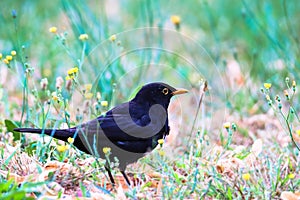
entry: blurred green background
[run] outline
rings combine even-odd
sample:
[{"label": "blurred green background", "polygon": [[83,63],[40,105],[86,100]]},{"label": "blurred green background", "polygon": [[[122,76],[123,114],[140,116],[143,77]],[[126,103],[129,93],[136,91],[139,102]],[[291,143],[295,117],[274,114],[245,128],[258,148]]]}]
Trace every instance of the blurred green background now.
[{"label": "blurred green background", "polygon": [[[147,37],[137,38],[141,35],[126,35],[124,41],[116,41],[114,48],[109,44],[109,37],[114,34],[123,34],[129,30],[146,27],[158,27],[158,39],[160,30],[170,30],[191,38],[198,44],[202,46],[205,55],[200,55],[194,60],[201,59],[205,66],[198,72],[209,70],[210,66],[217,68],[219,74],[209,73],[209,77],[204,73],[202,77],[212,82],[218,82],[220,78],[226,83],[230,82],[232,72],[233,79],[243,79],[236,85],[219,83],[225,92],[221,95],[221,99],[226,101],[227,107],[247,114],[258,100],[257,94],[263,82],[271,82],[275,85],[281,85],[286,76],[299,79],[299,55],[300,51],[299,42],[299,2],[295,0],[290,1],[282,0],[275,1],[271,0],[262,1],[254,0],[233,0],[223,1],[219,0],[177,1],[164,1],[152,0],[130,1],[103,0],[95,1],[68,1],[64,0],[42,1],[0,1],[1,10],[0,17],[1,28],[0,33],[0,49],[3,56],[9,54],[11,50],[17,50],[17,68],[10,67],[7,77],[15,77],[22,81],[24,77],[23,70],[30,66],[34,69],[33,78],[36,83],[32,88],[39,89],[38,83],[43,77],[48,77],[50,90],[55,90],[55,79],[59,76],[65,77],[68,69],[81,64],[82,52],[86,57],[83,65],[89,65],[87,72],[83,70],[84,77],[82,83],[86,83],[88,79],[92,80],[96,89],[101,91],[104,99],[113,101],[113,90],[121,90],[113,104],[124,101],[133,93],[135,88],[147,81],[151,81],[151,77],[143,79],[146,75],[142,73],[152,63],[157,64],[169,62],[191,86],[197,86],[199,77],[195,76],[195,72],[187,67],[188,63],[184,63],[175,56],[163,58],[164,54],[153,56],[153,52],[144,51],[126,61],[143,66],[133,77],[121,79],[132,68],[124,66],[124,62],[120,57],[109,64],[105,62],[107,58],[107,52],[122,55],[122,50],[132,44],[137,46]],[[13,90],[9,90],[10,84],[1,83],[5,94],[23,92],[19,83]],[[165,68],[152,80],[161,79],[172,80],[172,77]],[[180,27],[175,27],[169,19],[174,15],[180,16]],[[83,42],[78,39],[79,35],[87,32],[89,38],[84,47]],[[48,31],[51,26],[57,26],[59,37],[54,35]],[[157,45],[164,49],[165,36],[160,39]],[[230,71],[230,63],[236,62],[238,70]],[[96,81],[96,76],[102,73],[101,80]],[[182,54],[189,48],[185,46],[182,50]],[[2,62],[1,68],[8,68]],[[210,83],[212,88],[219,86]],[[71,94],[64,94],[67,99]],[[197,57],[196,50],[192,56]],[[210,57],[207,61],[203,61],[206,57]],[[93,54],[94,48],[99,49]],[[125,83],[120,85],[120,79]]]}]

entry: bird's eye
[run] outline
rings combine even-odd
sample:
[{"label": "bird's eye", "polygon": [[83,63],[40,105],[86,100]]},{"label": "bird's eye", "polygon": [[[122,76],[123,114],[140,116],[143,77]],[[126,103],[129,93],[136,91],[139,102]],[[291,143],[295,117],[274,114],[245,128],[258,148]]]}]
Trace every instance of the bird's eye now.
[{"label": "bird's eye", "polygon": [[166,95],[167,95],[169,91],[168,88],[164,88],[162,91],[163,94]]}]

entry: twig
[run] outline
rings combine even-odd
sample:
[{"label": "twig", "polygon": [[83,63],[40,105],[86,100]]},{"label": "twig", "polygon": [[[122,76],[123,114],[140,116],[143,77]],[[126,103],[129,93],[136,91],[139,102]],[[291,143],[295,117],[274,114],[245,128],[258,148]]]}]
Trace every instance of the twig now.
[{"label": "twig", "polygon": [[205,93],[208,89],[208,86],[207,81],[204,81],[200,87],[200,99],[198,104],[196,113],[193,123],[190,133],[190,136],[188,140],[188,144],[190,141],[191,137],[193,134],[194,127],[196,123],[199,112],[203,99]]}]

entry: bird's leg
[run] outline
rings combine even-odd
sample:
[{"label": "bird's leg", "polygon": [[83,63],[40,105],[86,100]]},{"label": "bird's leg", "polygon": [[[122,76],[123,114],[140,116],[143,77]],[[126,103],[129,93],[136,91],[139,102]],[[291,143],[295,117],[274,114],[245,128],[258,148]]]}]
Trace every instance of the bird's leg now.
[{"label": "bird's leg", "polygon": [[115,182],[109,167],[105,166],[105,168],[108,173],[110,180],[113,185],[115,185]]},{"label": "bird's leg", "polygon": [[124,170],[121,170],[121,172],[126,181],[129,186],[130,184],[130,182]]}]

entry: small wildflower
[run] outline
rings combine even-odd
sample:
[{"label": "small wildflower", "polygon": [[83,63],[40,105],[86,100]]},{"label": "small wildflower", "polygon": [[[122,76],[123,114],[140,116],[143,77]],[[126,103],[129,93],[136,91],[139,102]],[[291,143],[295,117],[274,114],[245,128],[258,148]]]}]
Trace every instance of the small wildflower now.
[{"label": "small wildflower", "polygon": [[99,92],[97,92],[96,97],[99,102],[101,98],[101,93]]},{"label": "small wildflower", "polygon": [[91,99],[93,97],[93,93],[87,92],[89,93],[85,93],[84,95],[86,99]]},{"label": "small wildflower", "polygon": [[223,125],[223,126],[225,129],[229,129],[230,127],[230,122],[225,122]]},{"label": "small wildflower", "polygon": [[1,52],[0,54],[0,58],[1,60],[3,56]]},{"label": "small wildflower", "polygon": [[269,106],[271,106],[273,102],[271,101],[273,100],[269,100],[268,103]]},{"label": "small wildflower", "polygon": [[288,174],[288,178],[290,179],[294,179],[295,178],[295,174],[291,173],[292,174]]},{"label": "small wildflower", "polygon": [[11,53],[12,56],[16,56],[16,54],[17,54],[15,50],[12,50]]},{"label": "small wildflower", "polygon": [[289,77],[286,77],[285,80],[286,83],[289,83]]},{"label": "small wildflower", "polygon": [[171,22],[175,25],[179,25],[181,21],[181,19],[178,15],[175,15],[171,16]]},{"label": "small wildflower", "polygon": [[292,83],[292,89],[294,93],[296,90],[296,81],[294,79]]},{"label": "small wildflower", "polygon": [[270,89],[272,85],[271,83],[264,83],[264,86],[266,89]]},{"label": "small wildflower", "polygon": [[69,146],[65,145],[60,145],[58,146],[57,147],[57,151],[62,152],[60,153],[64,152],[69,149]]},{"label": "small wildflower", "polygon": [[59,99],[59,98],[56,92],[53,92],[52,95],[52,100],[54,101],[58,101]]},{"label": "small wildflower", "polygon": [[233,131],[236,131],[237,129],[237,127],[235,123],[232,123],[231,128],[232,126]]},{"label": "small wildflower", "polygon": [[251,176],[249,173],[246,173],[242,175],[242,179],[246,181],[250,180]]},{"label": "small wildflower", "polygon": [[68,143],[72,144],[73,142],[74,144],[74,138],[70,137],[67,139]]},{"label": "small wildflower", "polygon": [[264,88],[261,88],[260,90],[263,94],[264,92]]},{"label": "small wildflower", "polygon": [[54,26],[49,28],[49,32],[53,33],[57,33],[57,27]]},{"label": "small wildflower", "polygon": [[282,107],[282,104],[280,103],[279,102],[278,107],[281,111]]},{"label": "small wildflower", "polygon": [[159,139],[158,142],[158,144],[162,145],[164,143],[164,139]]},{"label": "small wildflower", "polygon": [[9,64],[9,62],[6,58],[4,60],[3,58],[3,62],[6,64]]},{"label": "small wildflower", "polygon": [[7,55],[6,58],[9,62],[10,61],[14,58],[10,55]]},{"label": "small wildflower", "polygon": [[88,34],[81,34],[79,37],[80,40],[84,41],[88,40]]},{"label": "small wildflower", "polygon": [[289,98],[289,94],[287,90],[284,90],[284,95],[285,95],[288,100]]},{"label": "small wildflower", "polygon": [[79,67],[75,67],[73,68],[72,68],[67,71],[68,75],[75,74],[77,73],[79,69],[77,68]]},{"label": "small wildflower", "polygon": [[298,130],[296,130],[296,132],[298,135],[299,137],[300,135],[300,129]]},{"label": "small wildflower", "polygon": [[281,102],[281,99],[279,95],[276,95],[275,97],[275,101],[276,100],[279,102]]},{"label": "small wildflower", "polygon": [[66,81],[72,80],[73,78],[74,77],[68,75],[65,77]]},{"label": "small wildflower", "polygon": [[158,152],[160,156],[164,156],[165,155],[165,151],[164,151],[160,149],[159,151],[158,149]]},{"label": "small wildflower", "polygon": [[85,84],[84,87],[86,91],[90,91],[92,88],[92,84]]},{"label": "small wildflower", "polygon": [[40,85],[42,89],[42,90],[46,90],[48,85],[48,81],[47,78],[43,78],[40,83]]},{"label": "small wildflower", "polygon": [[59,77],[56,78],[56,87],[57,89],[61,89],[62,87],[63,82],[64,82],[63,78],[59,76]]},{"label": "small wildflower", "polygon": [[104,147],[103,149],[103,153],[106,154],[110,153],[111,149],[110,147]]},{"label": "small wildflower", "polygon": [[114,34],[110,36],[109,40],[112,42],[114,42],[116,39],[116,35]]},{"label": "small wildflower", "polygon": [[79,108],[77,108],[76,120],[77,122],[81,122],[83,118],[82,114],[81,113]]},{"label": "small wildflower", "polygon": [[108,105],[108,101],[101,101],[101,106],[103,107],[107,107]]},{"label": "small wildflower", "polygon": [[272,100],[271,99],[269,95],[267,95],[265,96],[268,101]]}]

